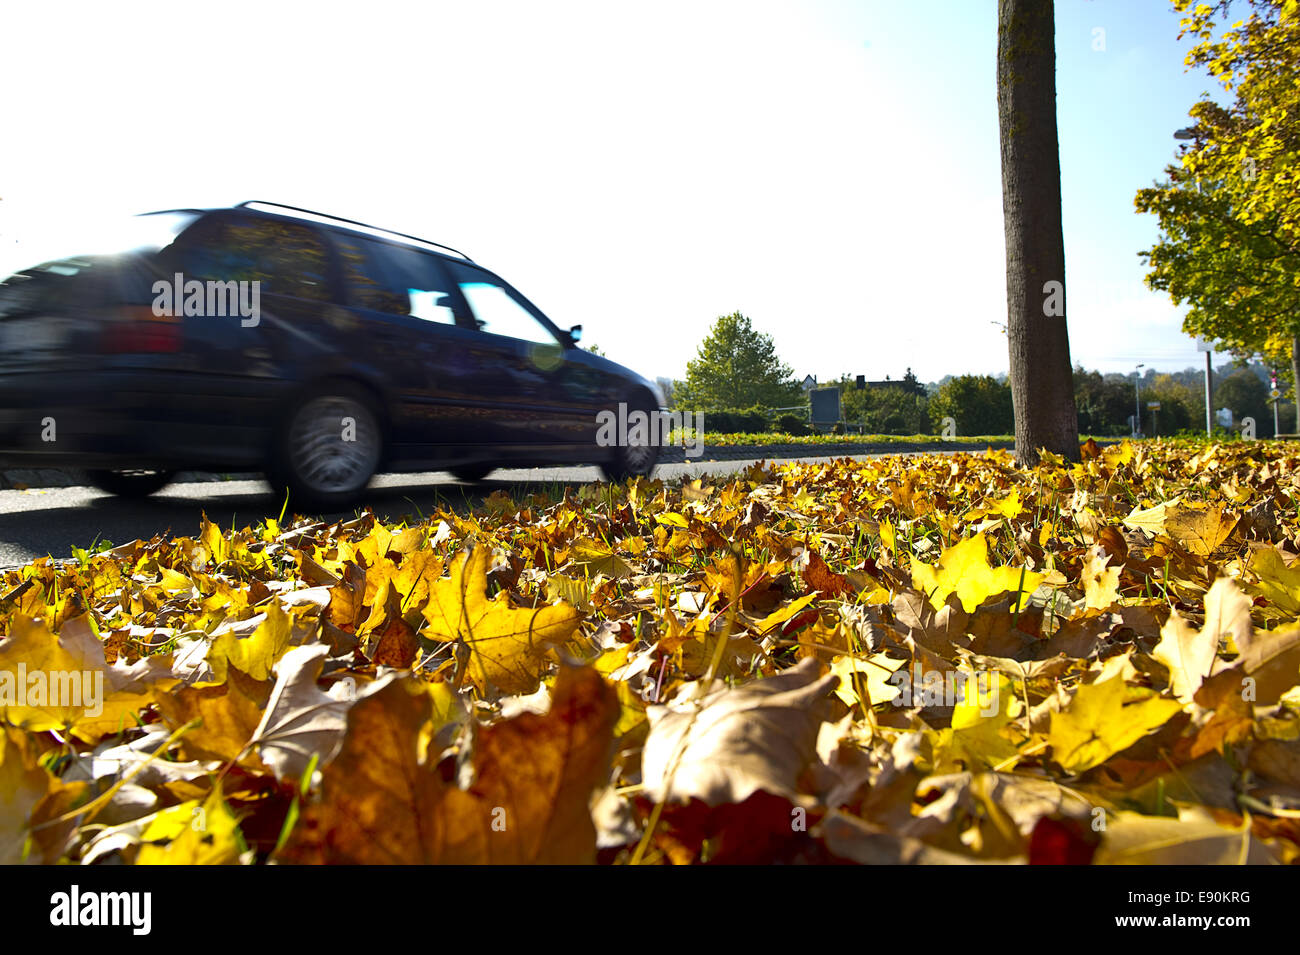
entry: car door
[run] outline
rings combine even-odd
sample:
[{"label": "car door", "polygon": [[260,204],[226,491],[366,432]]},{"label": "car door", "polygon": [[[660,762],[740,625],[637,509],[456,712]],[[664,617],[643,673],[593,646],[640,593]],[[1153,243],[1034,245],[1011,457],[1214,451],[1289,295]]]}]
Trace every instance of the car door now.
[{"label": "car door", "polygon": [[499,277],[468,262],[444,259],[444,263],[466,304],[475,326],[471,333],[477,351],[493,365],[493,402],[498,416],[493,427],[498,442],[522,450],[541,445],[592,445],[595,434],[595,411],[601,399],[601,376],[591,367],[575,358],[577,353],[569,336],[554,326],[535,306]]},{"label": "car door", "polygon": [[492,423],[497,419],[493,389],[495,362],[474,334],[473,322],[456,285],[440,265],[440,256],[417,247],[359,234],[339,232],[336,237],[349,304],[378,360],[401,380],[401,410],[394,425],[398,453],[415,459],[442,457],[452,446],[467,447],[496,444],[503,438]]}]

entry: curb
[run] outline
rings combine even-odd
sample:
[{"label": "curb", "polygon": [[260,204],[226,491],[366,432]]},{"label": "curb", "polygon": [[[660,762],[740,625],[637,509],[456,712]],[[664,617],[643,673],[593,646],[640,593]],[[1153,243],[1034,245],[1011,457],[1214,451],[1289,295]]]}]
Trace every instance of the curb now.
[{"label": "curb", "polygon": [[[681,446],[661,448],[659,463],[668,464],[739,460],[768,460],[816,457],[834,458],[854,455],[888,453],[920,453],[930,451],[964,451],[980,453],[987,449],[1014,449],[1014,441],[984,443],[930,442],[883,443],[805,444],[706,446],[700,456],[687,459]],[[88,484],[83,472],[75,469],[20,468],[0,471],[0,490],[14,490],[84,486]],[[232,480],[260,480],[261,472],[223,473],[184,471],[178,473],[172,483],[205,483]]]}]

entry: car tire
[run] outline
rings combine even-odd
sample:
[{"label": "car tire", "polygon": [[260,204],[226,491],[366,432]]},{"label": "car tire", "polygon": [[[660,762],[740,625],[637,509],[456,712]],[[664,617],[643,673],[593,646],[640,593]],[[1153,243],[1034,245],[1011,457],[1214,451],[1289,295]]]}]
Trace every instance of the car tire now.
[{"label": "car tire", "polygon": [[[647,477],[651,476],[657,463],[660,448],[654,442],[642,445],[631,445],[616,447],[614,456],[601,463],[600,468],[607,481],[618,483],[633,477]],[[628,402],[630,408],[652,414],[655,410],[641,403]]]},{"label": "car tire", "polygon": [[126,498],[144,498],[161,489],[171,482],[176,472],[168,470],[112,470],[92,469],[86,471],[87,478],[94,487],[111,494]]},{"label": "car tire", "polygon": [[491,465],[467,465],[450,469],[450,473],[459,481],[472,484],[481,482],[497,468]]},{"label": "car tire", "polygon": [[345,382],[330,382],[316,387],[296,401],[277,430],[268,478],[280,499],[288,492],[288,507],[328,510],[345,508],[359,500],[378,467],[383,454],[384,438],[381,413],[374,399],[361,387]]}]

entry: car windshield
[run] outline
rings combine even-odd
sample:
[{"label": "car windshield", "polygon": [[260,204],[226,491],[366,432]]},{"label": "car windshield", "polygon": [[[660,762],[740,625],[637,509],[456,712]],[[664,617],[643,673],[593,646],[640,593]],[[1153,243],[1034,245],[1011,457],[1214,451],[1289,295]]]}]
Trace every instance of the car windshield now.
[{"label": "car windshield", "polygon": [[0,275],[24,273],[43,273],[53,275],[71,275],[90,267],[97,257],[134,253],[155,252],[167,247],[200,214],[193,212],[173,211],[152,213],[104,222],[92,222],[21,240],[13,250],[19,260],[0,270]]}]

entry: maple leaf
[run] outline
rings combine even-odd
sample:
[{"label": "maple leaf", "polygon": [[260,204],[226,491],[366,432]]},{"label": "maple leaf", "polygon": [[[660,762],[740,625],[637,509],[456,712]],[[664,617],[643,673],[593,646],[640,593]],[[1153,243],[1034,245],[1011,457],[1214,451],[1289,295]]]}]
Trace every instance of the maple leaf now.
[{"label": "maple leaf", "polygon": [[18,728],[0,726],[0,864],[13,865],[22,861],[24,844],[28,833],[28,822],[30,814],[50,788],[51,776],[36,764],[32,743]]},{"label": "maple leaf", "polygon": [[1010,591],[1031,594],[1043,580],[1045,575],[1009,566],[994,568],[989,565],[987,540],[983,534],[977,534],[944,550],[935,566],[914,560],[912,567],[913,585],[926,595],[935,609],[943,608],[949,594],[956,593],[966,613],[971,613],[988,597]]},{"label": "maple leaf", "polygon": [[272,602],[268,607],[262,620],[250,636],[240,637],[231,629],[214,640],[205,658],[212,671],[214,682],[225,682],[227,667],[232,664],[255,680],[266,680],[270,675],[273,664],[290,646],[293,624],[289,614],[282,610],[277,602]]},{"label": "maple leaf", "polygon": [[465,790],[445,781],[421,751],[422,730],[432,714],[432,699],[414,680],[396,680],[351,707],[342,749],[323,773],[321,801],[307,808],[280,857],[289,862],[361,864],[574,864],[594,861],[597,837],[587,803],[604,778],[619,704],[614,692],[593,668],[561,668],[547,714],[526,713],[480,730],[472,752],[473,785]]},{"label": "maple leaf", "polygon": [[778,796],[795,797],[797,776],[814,755],[819,726],[829,713],[825,706],[838,678],[831,675],[819,678],[816,659],[809,658],[778,675],[731,688],[721,686],[696,699],[693,686],[684,687],[672,704],[647,707],[650,730],[642,755],[643,786],[648,797],[657,801],[685,802],[696,797],[707,805],[742,802],[759,790]]},{"label": "maple leaf", "polygon": [[1107,568],[1107,553],[1099,544],[1089,549],[1088,558],[1084,561],[1081,578],[1085,593],[1085,600],[1087,608],[1103,610],[1107,609],[1118,599],[1119,567]]},{"label": "maple leaf", "polygon": [[1016,731],[1015,717],[1016,699],[1013,682],[1004,675],[958,671],[963,678],[964,694],[954,707],[950,727],[939,731],[934,747],[935,773],[947,772],[960,764],[972,770],[999,766],[1018,754],[1018,746],[1008,735],[1008,730]]},{"label": "maple leaf", "polygon": [[1076,774],[1099,764],[1132,745],[1152,730],[1162,725],[1182,708],[1178,702],[1165,699],[1150,691],[1128,686],[1121,675],[1094,683],[1080,685],[1065,711],[1052,714],[1048,738],[1055,760],[1068,773]]},{"label": "maple leaf", "polygon": [[243,847],[236,818],[223,798],[219,786],[201,803],[197,800],[187,801],[156,814],[141,834],[139,847],[135,860],[137,865],[238,865]]},{"label": "maple leaf", "polygon": [[1169,515],[1181,505],[1182,500],[1180,496],[1157,505],[1144,509],[1135,507],[1129,515],[1123,519],[1122,523],[1126,526],[1138,530],[1146,531],[1153,536],[1164,532]]},{"label": "maple leaf", "polygon": [[1274,547],[1259,547],[1252,554],[1247,568],[1257,579],[1255,583],[1247,585],[1247,590],[1265,597],[1270,603],[1290,619],[1300,617],[1300,564],[1288,566],[1284,561],[1279,550]]},{"label": "maple leaf", "polygon": [[343,740],[347,711],[356,697],[355,683],[336,682],[330,693],[320,689],[317,684],[329,647],[316,644],[293,648],[277,662],[275,688],[269,689],[257,722],[248,738],[261,761],[281,779],[295,781],[301,779],[312,759],[316,757],[318,766],[327,765]]},{"label": "maple leaf", "polygon": [[174,729],[196,720],[197,725],[188,730],[183,739],[183,746],[191,758],[239,762],[246,767],[260,768],[255,757],[245,749],[259,722],[271,691],[270,680],[256,681],[234,666],[227,666],[226,682],[199,686],[182,686],[157,695],[155,702],[166,723]]},{"label": "maple leaf", "polygon": [[1171,689],[1175,697],[1184,703],[1191,702],[1206,677],[1210,674],[1218,647],[1217,633],[1208,626],[1199,631],[1194,628],[1175,610],[1163,626],[1161,640],[1151,655],[1166,665],[1170,670]]},{"label": "maple leaf", "polygon": [[573,607],[560,603],[529,609],[513,609],[505,592],[498,593],[495,599],[488,600],[486,592],[487,549],[481,546],[468,551],[462,559],[452,565],[450,576],[435,582],[423,614],[429,625],[424,634],[432,639],[445,642],[462,641],[470,650],[469,672],[481,689],[491,683],[506,693],[528,693],[536,689],[549,647],[568,641],[572,637],[581,620],[581,614]]}]

